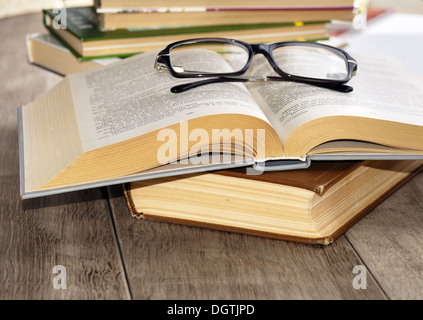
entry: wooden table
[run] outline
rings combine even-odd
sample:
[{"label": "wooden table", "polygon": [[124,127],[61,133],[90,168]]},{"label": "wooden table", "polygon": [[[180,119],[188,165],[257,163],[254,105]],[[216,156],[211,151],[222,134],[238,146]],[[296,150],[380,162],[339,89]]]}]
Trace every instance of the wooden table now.
[{"label": "wooden table", "polygon": [[[301,244],[137,219],[130,215],[120,186],[96,189],[22,201],[19,197],[17,107],[31,101],[60,81],[61,77],[27,63],[25,49],[25,35],[32,32],[44,32],[40,13],[0,19],[0,203],[0,299],[423,299],[423,174],[419,175],[403,187],[335,242],[327,247]],[[366,289],[356,289],[353,285],[354,277],[365,273],[353,274],[354,266],[364,266],[367,280]],[[53,279],[63,272],[52,272],[56,264],[66,267],[66,289],[55,289]]]}]

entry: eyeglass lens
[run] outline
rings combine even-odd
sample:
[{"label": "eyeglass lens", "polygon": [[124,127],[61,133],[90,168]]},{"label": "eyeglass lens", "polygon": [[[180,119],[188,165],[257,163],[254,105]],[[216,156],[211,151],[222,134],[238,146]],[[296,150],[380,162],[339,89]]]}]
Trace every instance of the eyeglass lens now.
[{"label": "eyeglass lens", "polygon": [[[210,42],[203,42],[199,43],[189,43],[177,46],[172,49],[170,53],[170,59],[171,65],[176,73],[185,74],[205,74],[210,73],[215,74],[237,72],[244,68],[248,61],[249,55],[247,49],[242,46],[228,43]],[[272,55],[279,69],[288,74],[298,76],[316,79],[335,80],[343,80],[347,78],[348,74],[348,66],[345,57],[338,53],[324,47],[301,45],[289,45],[277,47],[273,50]],[[227,64],[222,64],[222,58],[226,60]]]},{"label": "eyeglass lens", "polygon": [[348,66],[345,58],[339,54],[324,47],[296,45],[289,45],[276,48],[271,52],[276,63],[281,70],[291,75],[311,78],[315,79],[336,80],[343,80],[347,78],[348,74]]},{"label": "eyeglass lens", "polygon": [[[175,72],[183,74],[196,73],[213,73],[213,74],[233,72],[239,71],[247,64],[249,56],[248,51],[243,47],[236,45],[224,43],[207,42],[205,43],[199,43],[183,45],[178,46],[172,49],[170,53],[170,59],[171,65]],[[228,64],[222,64],[222,57]]]}]

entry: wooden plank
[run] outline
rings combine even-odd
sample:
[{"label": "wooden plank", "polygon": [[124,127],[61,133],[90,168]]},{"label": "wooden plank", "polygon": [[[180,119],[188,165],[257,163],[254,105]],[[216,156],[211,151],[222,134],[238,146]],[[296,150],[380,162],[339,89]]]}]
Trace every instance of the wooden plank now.
[{"label": "wooden plank", "polygon": [[295,243],[185,226],[133,218],[128,209],[120,186],[108,187],[111,206],[132,296],[136,299],[385,299],[384,295],[370,273],[367,278],[367,290],[354,289],[352,282],[356,274],[351,273],[354,267],[363,264],[346,239],[342,237],[328,247]]},{"label": "wooden plank", "polygon": [[404,186],[362,220],[355,227],[348,231],[346,235],[370,271],[381,286],[388,297],[392,299],[423,299],[423,293],[423,175],[420,174]]},{"label": "wooden plank", "polygon": [[[7,18],[0,20],[0,36],[3,44],[0,48],[1,63],[0,68],[0,247],[0,299],[126,299],[130,297],[116,241],[108,203],[100,189],[97,189],[22,201],[19,197],[19,169],[18,152],[17,107],[30,101],[59,81],[60,77],[27,63],[25,53],[25,35],[30,32],[43,31],[40,14]],[[62,277],[66,271],[66,290],[53,287],[53,281],[56,276]],[[56,265],[63,265],[66,269],[53,270]],[[56,284],[64,284],[63,279]]]},{"label": "wooden plank", "polygon": [[[129,298],[124,275],[115,242],[106,200],[104,200],[99,189],[89,191],[22,201],[18,197],[18,182],[16,176],[1,176],[0,181],[0,227],[2,231],[0,237],[0,299],[125,299]],[[63,265],[66,273],[66,290],[58,289],[53,282],[56,276],[63,275],[62,270],[53,271],[53,267]]]}]

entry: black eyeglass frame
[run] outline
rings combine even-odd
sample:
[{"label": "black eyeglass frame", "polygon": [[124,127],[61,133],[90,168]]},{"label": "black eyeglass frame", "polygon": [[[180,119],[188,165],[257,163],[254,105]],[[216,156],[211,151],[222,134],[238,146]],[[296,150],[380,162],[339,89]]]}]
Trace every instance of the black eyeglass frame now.
[{"label": "black eyeglass frame", "polygon": [[[242,76],[249,68],[254,56],[259,53],[263,54],[273,69],[280,77],[267,77],[268,80],[282,80],[303,83],[320,86],[346,92],[353,91],[350,86],[342,86],[350,80],[357,70],[357,63],[355,59],[345,51],[341,49],[327,45],[314,42],[298,41],[294,41],[278,42],[270,44],[251,44],[238,40],[226,38],[198,38],[179,41],[170,44],[164,49],[158,53],[155,63],[155,68],[161,71],[166,68],[173,77],[180,78],[214,78],[215,80],[206,81],[197,85],[196,83],[188,84],[186,90],[199,85],[210,83],[232,81],[250,81],[247,79],[238,79],[230,77]],[[185,73],[178,72],[173,69],[170,57],[170,52],[175,48],[179,46],[193,44],[199,44],[201,43],[218,43],[234,45],[244,48],[248,53],[248,59],[244,67],[238,71],[226,73],[197,73],[193,72]],[[292,75],[281,70],[276,63],[273,57],[272,52],[277,48],[294,45],[321,48],[328,50],[344,59],[348,70],[346,78],[342,79],[328,79],[314,78]],[[217,78],[221,78],[219,82]],[[175,90],[174,92],[180,92]]]}]

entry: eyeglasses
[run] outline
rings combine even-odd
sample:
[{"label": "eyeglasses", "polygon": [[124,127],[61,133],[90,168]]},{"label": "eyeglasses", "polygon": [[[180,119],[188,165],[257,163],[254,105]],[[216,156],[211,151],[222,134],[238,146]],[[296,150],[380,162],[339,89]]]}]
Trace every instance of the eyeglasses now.
[{"label": "eyeglasses", "polygon": [[[250,44],[237,40],[222,38],[200,38],[175,42],[169,45],[157,55],[154,67],[160,71],[167,71],[173,76],[179,78],[210,78],[194,82],[175,86],[170,91],[177,93],[208,84],[222,82],[273,81],[293,81],[331,89],[343,92],[349,92],[354,89],[350,86],[345,85],[357,71],[357,62],[348,53],[341,49],[319,43],[295,41],[289,42],[279,42],[271,44]],[[280,76],[249,76],[243,75],[250,66],[253,58],[257,53],[263,54],[273,69]]]}]

